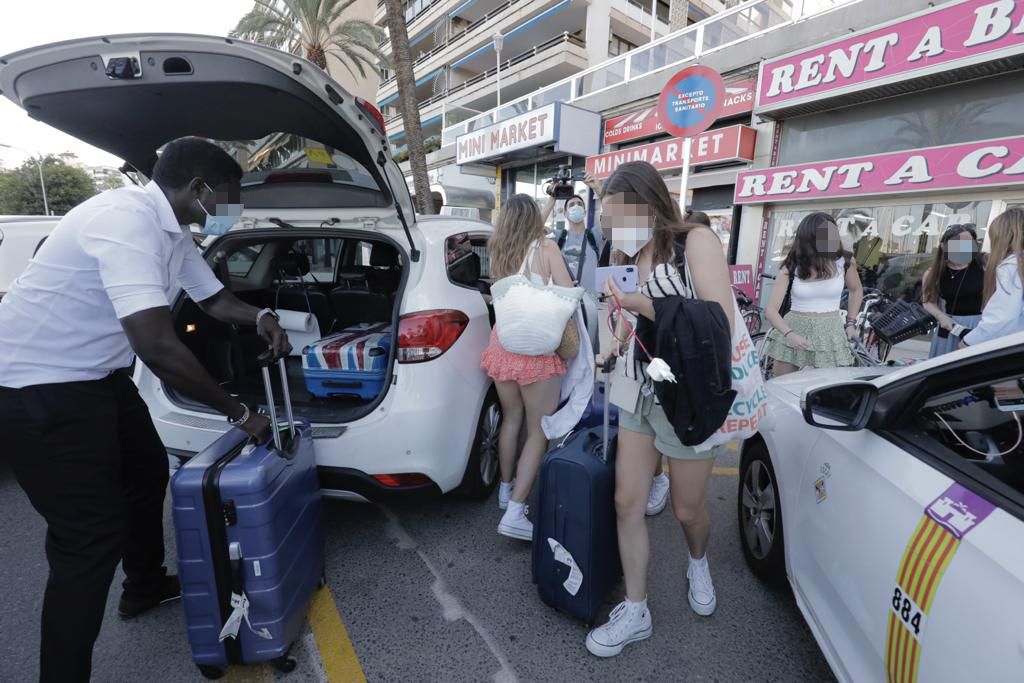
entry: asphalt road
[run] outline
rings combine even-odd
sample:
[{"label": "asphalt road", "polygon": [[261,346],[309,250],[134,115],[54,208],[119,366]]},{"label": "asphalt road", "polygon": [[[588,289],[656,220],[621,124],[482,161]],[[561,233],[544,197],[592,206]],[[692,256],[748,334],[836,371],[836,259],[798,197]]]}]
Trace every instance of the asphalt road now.
[{"label": "asphalt road", "polygon": [[[370,681],[834,681],[790,594],[767,591],[746,569],[738,543],[735,509],[737,455],[731,452],[719,460],[710,495],[714,530],[710,559],[718,596],[718,611],[709,619],[694,615],[685,601],[685,542],[669,507],[650,523],[653,552],[649,599],[655,626],[653,637],[610,660],[595,659],[584,648],[586,627],[542,605],[530,580],[530,546],[495,534],[500,514],[493,500],[481,504],[448,498],[425,504],[379,507],[333,502],[324,503],[330,592],[344,626],[334,633],[308,631],[293,652],[299,669],[285,676],[265,666],[235,668],[228,681],[324,681],[328,670],[350,672],[331,680],[359,680],[359,668]],[[0,465],[0,583],[4,588],[0,622],[0,681],[33,681],[37,675],[38,617],[47,570],[43,550],[43,526],[7,469]],[[109,598],[107,617],[94,654],[94,681],[202,681],[191,663],[180,606],[172,603],[127,624],[116,617],[117,588]],[[175,562],[169,512],[166,526],[169,563]],[[621,598],[621,589],[611,597],[607,610]]]}]

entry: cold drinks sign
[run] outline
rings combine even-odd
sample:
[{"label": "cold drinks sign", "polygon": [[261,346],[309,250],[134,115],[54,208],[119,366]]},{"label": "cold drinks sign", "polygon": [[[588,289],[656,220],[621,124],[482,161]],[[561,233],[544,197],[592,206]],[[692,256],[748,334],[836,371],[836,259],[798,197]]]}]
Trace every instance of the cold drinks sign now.
[{"label": "cold drinks sign", "polygon": [[756,111],[762,113],[816,100],[907,80],[939,71],[945,71],[1018,54],[1024,51],[1024,3],[1007,0],[965,0],[944,5],[813,49],[767,61],[762,64]]}]

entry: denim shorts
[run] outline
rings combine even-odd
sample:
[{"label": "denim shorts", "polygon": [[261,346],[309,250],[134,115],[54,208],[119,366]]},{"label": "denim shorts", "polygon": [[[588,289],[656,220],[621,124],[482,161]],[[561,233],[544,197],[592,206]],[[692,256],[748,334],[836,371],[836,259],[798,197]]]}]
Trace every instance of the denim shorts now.
[{"label": "denim shorts", "polygon": [[695,461],[713,459],[720,453],[721,447],[717,446],[709,450],[698,452],[692,447],[683,445],[679,439],[662,406],[656,402],[656,395],[645,396],[641,393],[638,399],[636,410],[632,412],[620,409],[619,414],[619,427],[629,431],[654,437],[656,450],[670,458]]}]

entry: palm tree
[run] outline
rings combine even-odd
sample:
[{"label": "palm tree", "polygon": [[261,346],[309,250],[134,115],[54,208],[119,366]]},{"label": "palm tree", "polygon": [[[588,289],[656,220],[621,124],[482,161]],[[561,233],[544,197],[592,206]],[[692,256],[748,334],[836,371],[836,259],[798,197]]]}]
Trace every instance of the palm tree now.
[{"label": "palm tree", "polygon": [[385,0],[388,31],[392,48],[394,69],[399,94],[398,103],[401,111],[413,180],[417,209],[422,214],[433,214],[434,210],[427,169],[413,64],[410,52],[408,35],[402,0]]},{"label": "palm tree", "polygon": [[252,10],[239,21],[231,36],[270,46],[303,56],[327,72],[327,56],[335,56],[354,77],[366,78],[366,66],[375,71],[386,60],[378,46],[384,37],[384,32],[370,22],[359,20],[340,21],[341,16],[356,0],[255,0]]}]

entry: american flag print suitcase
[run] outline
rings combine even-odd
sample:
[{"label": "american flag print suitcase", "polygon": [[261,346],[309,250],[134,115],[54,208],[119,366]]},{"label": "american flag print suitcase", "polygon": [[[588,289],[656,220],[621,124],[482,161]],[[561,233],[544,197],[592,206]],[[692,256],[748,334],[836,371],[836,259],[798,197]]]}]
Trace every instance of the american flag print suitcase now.
[{"label": "american flag print suitcase", "polygon": [[365,400],[375,398],[383,388],[390,358],[392,327],[389,323],[364,323],[349,327],[306,347],[303,352],[303,371],[308,391],[317,398],[346,397],[355,397]]}]

